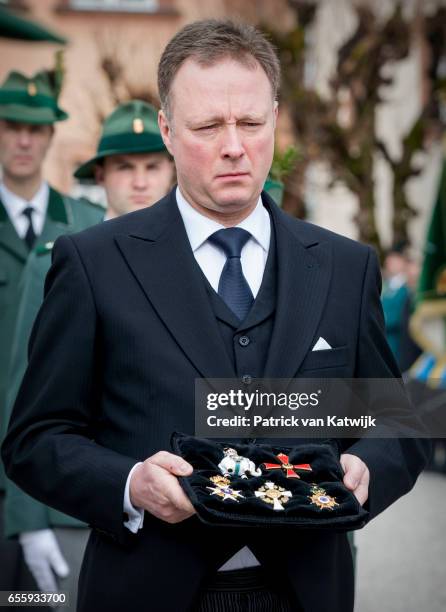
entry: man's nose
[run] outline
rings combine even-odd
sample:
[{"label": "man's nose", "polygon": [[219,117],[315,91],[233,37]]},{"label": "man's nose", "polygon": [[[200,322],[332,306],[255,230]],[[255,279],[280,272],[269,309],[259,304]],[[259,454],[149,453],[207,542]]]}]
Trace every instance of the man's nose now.
[{"label": "man's nose", "polygon": [[223,139],[221,151],[222,156],[227,158],[236,159],[240,158],[244,153],[243,144],[237,127],[234,123],[226,126],[223,135]]},{"label": "man's nose", "polygon": [[133,173],[133,184],[134,188],[138,189],[142,189],[141,190],[146,188],[148,183],[148,174],[144,168],[137,168]]},{"label": "man's nose", "polygon": [[23,129],[19,131],[18,136],[18,142],[19,146],[23,148],[27,148],[30,146],[31,140],[31,136],[28,130]]}]

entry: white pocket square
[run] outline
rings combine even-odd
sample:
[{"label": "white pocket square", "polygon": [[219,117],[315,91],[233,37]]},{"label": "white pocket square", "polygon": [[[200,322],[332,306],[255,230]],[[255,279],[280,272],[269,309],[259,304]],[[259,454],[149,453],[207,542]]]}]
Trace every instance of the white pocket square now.
[{"label": "white pocket square", "polygon": [[319,338],[313,348],[312,351],[328,350],[333,348],[329,345],[329,344],[323,337],[319,337]]}]

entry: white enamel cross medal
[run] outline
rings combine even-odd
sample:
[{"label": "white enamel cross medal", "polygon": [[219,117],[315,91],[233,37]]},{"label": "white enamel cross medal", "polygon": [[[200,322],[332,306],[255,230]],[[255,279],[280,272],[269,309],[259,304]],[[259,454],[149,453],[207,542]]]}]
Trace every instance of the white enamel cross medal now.
[{"label": "white enamel cross medal", "polygon": [[284,510],[283,504],[286,504],[292,496],[291,491],[287,490],[277,485],[270,481],[268,481],[263,485],[255,492],[255,496],[259,498],[263,501],[268,504],[273,505],[273,509],[277,511]]}]

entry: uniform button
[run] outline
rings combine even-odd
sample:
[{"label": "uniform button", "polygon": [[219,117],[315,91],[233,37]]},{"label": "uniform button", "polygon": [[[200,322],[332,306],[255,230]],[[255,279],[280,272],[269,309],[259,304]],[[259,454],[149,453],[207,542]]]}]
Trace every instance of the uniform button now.
[{"label": "uniform button", "polygon": [[242,382],[247,385],[251,384],[252,380],[252,376],[248,374],[246,374],[242,376]]},{"label": "uniform button", "polygon": [[250,338],[246,336],[241,336],[239,339],[239,344],[244,347],[245,346],[247,346],[250,342]]}]

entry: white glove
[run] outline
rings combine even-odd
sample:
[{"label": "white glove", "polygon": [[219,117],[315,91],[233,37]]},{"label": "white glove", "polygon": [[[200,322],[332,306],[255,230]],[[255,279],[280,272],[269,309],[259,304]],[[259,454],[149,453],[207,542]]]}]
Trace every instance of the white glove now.
[{"label": "white glove", "polygon": [[66,577],[69,573],[69,568],[62,554],[53,530],[49,529],[42,529],[40,530],[30,531],[19,534],[19,541],[22,547],[25,561],[35,580],[39,588],[43,592],[53,591],[57,593],[58,587],[55,577],[55,573],[60,579]]}]

